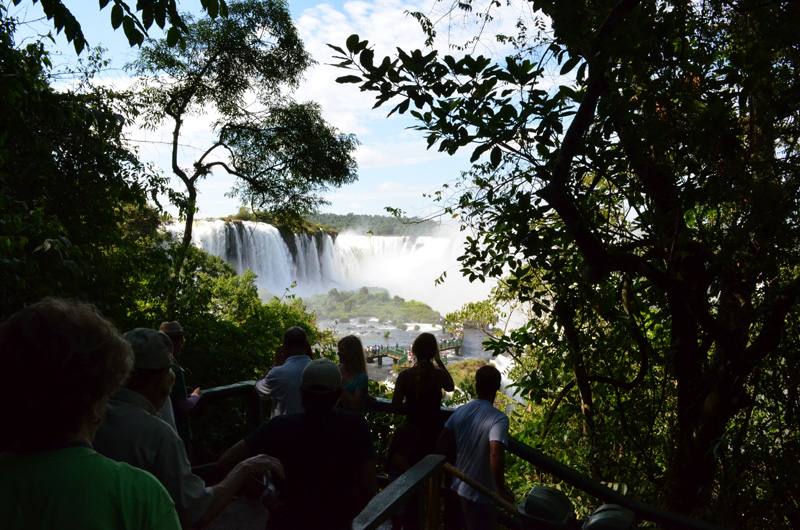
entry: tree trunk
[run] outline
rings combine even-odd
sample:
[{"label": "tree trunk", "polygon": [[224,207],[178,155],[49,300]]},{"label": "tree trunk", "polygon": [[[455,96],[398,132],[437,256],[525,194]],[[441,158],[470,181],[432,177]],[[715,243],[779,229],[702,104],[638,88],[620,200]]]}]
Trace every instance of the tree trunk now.
[{"label": "tree trunk", "polygon": [[171,280],[166,303],[167,318],[173,318],[175,314],[176,310],[175,306],[177,299],[181,273],[190,244],[191,245],[194,216],[196,209],[196,198],[197,194],[194,186],[187,183],[188,192],[189,198],[186,210],[186,217],[181,245],[177,254],[171,275]]},{"label": "tree trunk", "polygon": [[575,314],[574,308],[567,301],[559,301],[555,307],[555,313],[559,322],[564,329],[572,362],[578,390],[581,401],[581,408],[584,419],[585,434],[591,441],[595,434],[595,423],[594,418],[595,410],[591,386],[589,382],[584,358],[580,345],[579,334],[574,322]]}]

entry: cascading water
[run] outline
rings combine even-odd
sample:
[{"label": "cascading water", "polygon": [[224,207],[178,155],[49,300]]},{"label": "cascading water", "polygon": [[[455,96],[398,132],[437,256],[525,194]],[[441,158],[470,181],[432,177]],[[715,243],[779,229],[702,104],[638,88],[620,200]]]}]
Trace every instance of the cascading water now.
[{"label": "cascading water", "polygon": [[[265,223],[208,220],[194,222],[192,243],[210,253],[220,256],[241,273],[249,268],[258,276],[257,285],[279,297],[296,282],[292,293],[302,296],[325,293],[331,289],[354,290],[364,286],[385,287],[391,295],[424,302],[443,314],[457,309],[465,303],[484,299],[490,290],[491,284],[470,283],[459,274],[457,258],[463,249],[463,237],[435,236],[378,236],[344,233],[335,238],[321,232],[311,235],[293,233],[289,246],[275,227]],[[182,225],[174,224],[167,228],[172,233],[182,233]],[[444,284],[435,285],[435,280],[444,272],[448,272]]]},{"label": "cascading water", "polygon": [[[501,387],[500,391],[510,397],[518,403],[524,403],[523,398],[517,393],[517,389],[513,388],[509,388],[514,382],[510,377],[510,373],[515,364],[514,359],[510,356],[505,354],[501,354],[493,358],[492,363],[501,372]],[[513,404],[510,404],[506,409],[506,413],[510,413],[513,408]]]}]

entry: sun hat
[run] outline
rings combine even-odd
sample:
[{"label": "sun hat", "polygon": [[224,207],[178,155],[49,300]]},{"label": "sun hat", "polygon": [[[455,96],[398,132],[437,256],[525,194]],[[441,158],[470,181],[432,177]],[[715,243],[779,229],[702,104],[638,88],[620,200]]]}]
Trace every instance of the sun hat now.
[{"label": "sun hat", "polygon": [[172,356],[173,348],[172,342],[166,334],[152,329],[142,328],[136,328],[123,334],[123,337],[132,345],[134,353],[134,369],[142,369],[157,370],[167,368],[171,366],[173,358]]},{"label": "sun hat", "polygon": [[314,394],[328,394],[342,389],[342,381],[340,369],[336,364],[326,359],[315,359],[308,363],[302,373],[301,380],[301,389]]}]

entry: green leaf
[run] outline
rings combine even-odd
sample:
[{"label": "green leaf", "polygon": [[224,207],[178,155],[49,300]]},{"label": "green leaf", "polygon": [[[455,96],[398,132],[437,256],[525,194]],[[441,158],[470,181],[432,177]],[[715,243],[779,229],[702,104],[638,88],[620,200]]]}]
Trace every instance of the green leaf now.
[{"label": "green leaf", "polygon": [[374,53],[372,50],[366,49],[360,54],[360,60],[361,64],[365,69],[369,70],[373,68],[373,63]]},{"label": "green leaf", "polygon": [[209,0],[206,6],[206,8],[208,13],[211,18],[216,18],[219,14],[219,7],[218,3],[214,0]]},{"label": "green leaf", "polygon": [[357,34],[352,34],[347,38],[346,42],[346,46],[349,51],[354,53],[357,52],[358,47],[359,43],[359,38]]},{"label": "green leaf", "polygon": [[166,23],[166,16],[167,14],[165,10],[161,9],[156,9],[158,10],[154,10],[154,15],[155,21],[158,26],[163,29]]},{"label": "green leaf", "polygon": [[474,162],[478,160],[482,154],[490,148],[490,144],[485,143],[478,146],[473,152],[470,159],[470,162]]},{"label": "green leaf", "polygon": [[492,150],[490,156],[491,162],[494,167],[498,167],[501,161],[502,157],[502,151],[499,146],[495,146]]},{"label": "green leaf", "polygon": [[561,68],[560,75],[564,75],[570,72],[577,64],[581,60],[581,56],[574,56],[569,59]]},{"label": "green leaf", "polygon": [[358,76],[354,75],[349,75],[347,76],[343,76],[335,79],[336,82],[341,84],[350,83],[358,83],[362,81],[362,78]]},{"label": "green leaf", "polygon": [[112,8],[111,13],[111,20],[112,28],[116,30],[122,24],[124,13],[122,8],[119,4],[115,4]]},{"label": "green leaf", "polygon": [[580,66],[577,73],[576,78],[578,82],[582,82],[585,78],[588,63],[584,62]]},{"label": "green leaf", "polygon": [[144,38],[143,34],[137,29],[136,24],[133,18],[129,16],[125,16],[122,23],[124,32],[131,46],[135,45],[139,45],[143,42]]},{"label": "green leaf", "polygon": [[342,55],[345,55],[345,51],[341,48],[332,44],[327,43],[329,44],[326,45],[336,51]]},{"label": "green leaf", "polygon": [[173,47],[179,42],[180,38],[180,31],[175,27],[173,26],[168,29],[166,40],[168,46]]},{"label": "green leaf", "polygon": [[141,19],[142,24],[146,30],[150,28],[154,20],[154,10],[151,8],[147,8],[142,10]]},{"label": "green leaf", "polygon": [[401,114],[405,113],[408,109],[410,104],[410,100],[406,99],[397,105],[390,111],[389,116],[390,116],[396,112],[400,113]]}]

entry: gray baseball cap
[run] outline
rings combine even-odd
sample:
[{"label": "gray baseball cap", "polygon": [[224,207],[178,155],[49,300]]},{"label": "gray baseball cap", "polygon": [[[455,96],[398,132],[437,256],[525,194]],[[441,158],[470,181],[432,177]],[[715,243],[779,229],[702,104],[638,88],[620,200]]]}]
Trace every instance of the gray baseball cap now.
[{"label": "gray baseball cap", "polygon": [[166,334],[152,329],[142,328],[136,328],[123,334],[123,337],[132,345],[135,357],[134,362],[134,368],[156,370],[167,368],[171,366],[173,358],[172,354],[173,350],[173,345],[171,340]]},{"label": "gray baseball cap", "polygon": [[342,389],[342,379],[339,367],[334,363],[327,359],[315,359],[308,363],[302,372],[301,381],[301,389],[314,394],[328,394]]}]

